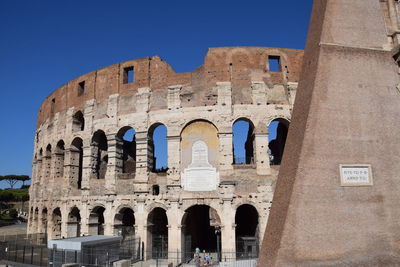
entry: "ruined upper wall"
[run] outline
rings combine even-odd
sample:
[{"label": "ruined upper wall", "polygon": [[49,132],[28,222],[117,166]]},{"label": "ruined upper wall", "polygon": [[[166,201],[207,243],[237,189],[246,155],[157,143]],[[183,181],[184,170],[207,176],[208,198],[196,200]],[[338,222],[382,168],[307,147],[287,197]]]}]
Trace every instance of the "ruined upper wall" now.
[{"label": "ruined upper wall", "polygon": [[[169,64],[157,56],[132,60],[116,64],[88,73],[68,82],[68,83],[54,91],[42,104],[38,116],[38,127],[46,120],[58,112],[64,111],[71,107],[79,109],[83,108],[87,100],[95,99],[99,104],[111,95],[116,94],[135,97],[139,88],[147,87],[153,92],[150,101],[149,110],[167,109],[167,86],[182,85],[181,97],[183,106],[187,107],[194,106],[215,105],[217,101],[217,94],[213,90],[213,86],[218,82],[230,81],[232,85],[232,104],[251,104],[252,100],[250,86],[252,81],[263,81],[270,89],[276,84],[285,84],[289,82],[298,82],[300,69],[304,51],[291,49],[256,47],[222,47],[220,48],[210,48],[205,58],[204,64],[192,72],[184,73],[176,73]],[[269,72],[268,56],[280,56],[280,72]],[[125,68],[134,68],[134,82],[128,84],[124,80]],[[80,94],[80,84],[84,81],[84,92]]]}]

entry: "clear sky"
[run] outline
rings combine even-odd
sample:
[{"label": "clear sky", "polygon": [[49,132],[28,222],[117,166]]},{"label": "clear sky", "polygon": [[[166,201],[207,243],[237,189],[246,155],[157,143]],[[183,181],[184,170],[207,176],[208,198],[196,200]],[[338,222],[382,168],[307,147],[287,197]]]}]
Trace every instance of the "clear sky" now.
[{"label": "clear sky", "polygon": [[0,87],[1,91],[0,104],[1,127],[0,150],[0,175],[11,174],[24,174],[31,175],[31,164],[33,149],[33,143],[38,109],[41,103],[51,92],[75,77],[112,64],[136,58],[158,55],[169,63],[176,72],[187,72],[193,70],[202,64],[208,47],[231,46],[257,46],[280,47],[304,49],[311,9],[312,0],[288,0],[284,1],[268,0],[253,0],[241,1],[229,0],[135,1],[71,0],[67,1],[47,0],[0,0]]}]

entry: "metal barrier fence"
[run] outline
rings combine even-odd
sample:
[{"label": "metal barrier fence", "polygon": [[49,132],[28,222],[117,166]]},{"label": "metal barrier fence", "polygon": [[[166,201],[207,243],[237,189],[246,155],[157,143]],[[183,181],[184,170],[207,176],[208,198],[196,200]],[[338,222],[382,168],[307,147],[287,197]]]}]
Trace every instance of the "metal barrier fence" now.
[{"label": "metal barrier fence", "polygon": [[238,246],[237,251],[222,251],[218,253],[211,251],[203,251],[198,254],[199,258],[195,257],[195,251],[168,250],[156,251],[152,250],[148,251],[144,249],[143,244],[138,237],[131,236],[123,239],[118,245],[98,247],[84,247],[81,252],[71,250],[49,249],[43,245],[36,245],[13,240],[5,241],[0,241],[0,260],[5,260],[8,264],[13,262],[27,264],[34,266],[43,266],[60,267],[64,264],[69,263],[75,263],[81,266],[93,267],[102,266],[112,266],[117,261],[127,259],[136,267],[147,266],[151,265],[160,266],[164,264],[171,263],[175,266],[208,266],[233,267],[255,267],[258,256],[258,248],[255,249],[250,246]]},{"label": "metal barrier fence", "polygon": [[35,266],[47,266],[48,259],[48,250],[46,246],[40,246],[25,244],[17,244],[13,243],[9,244],[3,242],[1,246],[5,253],[1,259],[10,262],[14,262],[32,265]]},{"label": "metal barrier fence", "polygon": [[92,267],[101,266],[112,266],[115,261],[126,259],[133,261],[137,261],[141,259],[141,249],[142,245],[140,241],[140,238],[132,236],[126,236],[119,244],[98,246],[94,245],[90,246],[84,246],[81,251],[60,249],[55,248],[53,249],[49,249],[49,266],[54,267],[59,267],[67,263],[75,263],[81,266],[88,266]]}]

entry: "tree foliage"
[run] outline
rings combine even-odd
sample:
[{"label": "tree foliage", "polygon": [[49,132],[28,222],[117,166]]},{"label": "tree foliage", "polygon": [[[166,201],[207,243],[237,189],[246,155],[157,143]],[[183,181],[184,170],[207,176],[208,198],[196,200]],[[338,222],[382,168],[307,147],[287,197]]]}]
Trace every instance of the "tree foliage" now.
[{"label": "tree foliage", "polygon": [[27,175],[17,175],[12,174],[8,175],[0,176],[0,181],[4,181],[8,183],[11,189],[13,189],[16,183],[20,181],[21,181],[23,185],[24,185],[26,181],[30,180],[30,177]]}]

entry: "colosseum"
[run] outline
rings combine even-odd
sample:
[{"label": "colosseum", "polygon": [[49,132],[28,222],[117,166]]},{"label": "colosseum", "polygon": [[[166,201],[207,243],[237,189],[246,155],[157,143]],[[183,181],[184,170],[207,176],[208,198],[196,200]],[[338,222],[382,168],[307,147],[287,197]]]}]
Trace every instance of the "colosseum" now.
[{"label": "colosseum", "polygon": [[303,54],[303,50],[259,47],[223,47],[209,49],[203,65],[191,72],[177,73],[158,56],[136,59],[112,65],[81,76],[60,87],[48,96],[40,107],[34,144],[32,179],[28,233],[47,233],[49,240],[87,235],[133,235],[140,238],[144,245],[146,257],[151,259],[154,250],[190,252],[197,248],[202,250],[231,252],[240,257],[241,252],[257,251],[264,233],[270,208],[295,96]]}]

